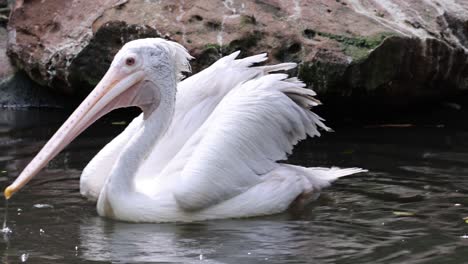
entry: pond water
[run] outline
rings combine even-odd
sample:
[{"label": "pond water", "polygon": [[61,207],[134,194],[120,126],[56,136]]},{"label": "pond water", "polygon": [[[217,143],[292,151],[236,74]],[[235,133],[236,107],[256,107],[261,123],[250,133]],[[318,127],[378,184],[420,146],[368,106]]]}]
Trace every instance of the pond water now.
[{"label": "pond water", "polygon": [[[301,142],[289,162],[306,166],[363,166],[371,172],[341,179],[325,191],[318,200],[303,210],[265,217],[180,224],[130,224],[97,217],[94,204],[80,197],[78,184],[81,170],[98,150],[124,127],[122,121],[128,122],[128,115],[114,114],[101,120],[67,148],[23,190],[11,199],[8,209],[8,225],[13,233],[0,235],[0,258],[2,263],[143,263],[388,263],[468,263],[468,225],[463,218],[468,216],[468,126],[463,126],[464,119],[447,121],[442,118],[429,123],[417,117],[415,121],[408,117],[404,124],[383,126],[364,123],[335,125],[336,133],[329,133],[320,138]],[[54,111],[19,111],[1,110],[0,115],[0,185],[2,189],[14,179],[67,116]]]}]

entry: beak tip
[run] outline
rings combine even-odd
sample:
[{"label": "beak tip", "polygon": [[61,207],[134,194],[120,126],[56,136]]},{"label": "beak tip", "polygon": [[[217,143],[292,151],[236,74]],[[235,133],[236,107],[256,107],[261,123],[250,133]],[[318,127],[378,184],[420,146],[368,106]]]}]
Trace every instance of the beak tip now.
[{"label": "beak tip", "polygon": [[13,187],[9,186],[4,190],[4,195],[7,200],[11,198],[12,195],[16,192]]}]

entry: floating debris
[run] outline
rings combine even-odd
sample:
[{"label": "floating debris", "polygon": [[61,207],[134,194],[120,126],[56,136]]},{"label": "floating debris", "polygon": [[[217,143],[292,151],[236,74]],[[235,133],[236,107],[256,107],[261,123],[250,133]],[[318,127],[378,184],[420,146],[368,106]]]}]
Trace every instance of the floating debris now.
[{"label": "floating debris", "polygon": [[393,214],[400,217],[408,217],[415,216],[415,213],[411,212],[397,211],[393,211]]},{"label": "floating debris", "polygon": [[53,205],[47,204],[34,204],[33,207],[39,209],[50,208],[54,208]]},{"label": "floating debris", "polygon": [[115,121],[117,122],[113,122],[110,124],[115,125],[125,125],[128,123],[125,121]]},{"label": "floating debris", "polygon": [[4,174],[8,172],[6,170],[2,170],[1,172],[0,170],[0,173]]},{"label": "floating debris", "polygon": [[468,239],[468,235],[466,234],[463,235],[459,237],[463,239]]},{"label": "floating debris", "polygon": [[42,228],[39,230],[40,235],[43,235],[45,232]]}]

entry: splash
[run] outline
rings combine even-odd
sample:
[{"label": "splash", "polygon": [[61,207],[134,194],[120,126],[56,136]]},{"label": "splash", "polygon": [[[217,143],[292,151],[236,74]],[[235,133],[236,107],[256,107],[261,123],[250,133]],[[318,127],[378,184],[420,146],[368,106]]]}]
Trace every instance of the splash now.
[{"label": "splash", "polygon": [[5,235],[12,233],[12,230],[7,226],[8,212],[8,201],[9,200],[5,199],[5,203],[4,218],[3,224],[1,232]]},{"label": "splash", "polygon": [[21,262],[26,262],[28,260],[29,256],[29,254],[27,253],[23,253],[20,257]]}]

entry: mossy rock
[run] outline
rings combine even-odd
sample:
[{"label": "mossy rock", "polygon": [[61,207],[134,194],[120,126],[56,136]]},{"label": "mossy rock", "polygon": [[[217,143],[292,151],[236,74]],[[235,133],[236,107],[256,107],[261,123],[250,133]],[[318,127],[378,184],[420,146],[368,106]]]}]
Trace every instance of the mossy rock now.
[{"label": "mossy rock", "polygon": [[[354,62],[359,62],[365,59],[370,53],[373,50],[384,42],[387,38],[396,35],[393,33],[388,32],[380,33],[375,35],[364,37],[366,36],[350,36],[340,35],[324,32],[316,32],[316,35],[328,38],[339,42],[342,48],[344,53],[352,58]],[[310,31],[308,35],[311,35]]]}]

